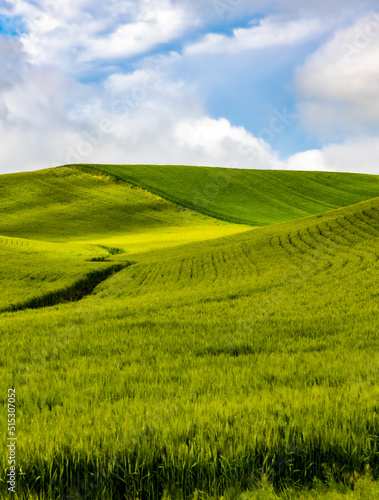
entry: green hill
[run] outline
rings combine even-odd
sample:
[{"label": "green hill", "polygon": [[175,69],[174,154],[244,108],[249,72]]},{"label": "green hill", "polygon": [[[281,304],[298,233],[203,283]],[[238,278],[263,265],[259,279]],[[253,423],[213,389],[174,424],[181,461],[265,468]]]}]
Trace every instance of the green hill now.
[{"label": "green hill", "polygon": [[18,174],[0,175],[0,235],[60,242],[83,240],[87,241],[115,236],[133,235],[158,231],[163,232],[168,228],[182,228],[199,227],[205,235],[209,231],[239,231],[243,229],[182,208],[149,192],[126,183],[117,184],[110,177],[93,170],[89,174],[70,167],[57,168]]},{"label": "green hill", "polygon": [[2,286],[2,293],[0,297],[0,310],[19,309],[26,305],[46,305],[54,303],[62,297],[71,297],[73,289],[113,268],[114,264],[102,264],[94,261],[108,261],[113,254],[119,265],[129,264],[128,253],[180,245],[192,241],[205,240],[243,231],[249,228],[217,220],[180,207],[153,194],[125,183],[116,185],[110,178],[95,171],[92,175],[70,168],[64,168],[0,176],[0,236],[0,275]]},{"label": "green hill", "polygon": [[233,222],[258,226],[282,222],[320,213],[356,203],[379,196],[379,176],[359,174],[323,172],[307,172],[231,169],[221,168],[176,166],[144,165],[88,165],[77,167],[87,171],[99,171],[147,189],[169,200],[189,208],[214,217]]},{"label": "green hill", "polygon": [[[265,227],[253,228],[224,222],[183,209],[123,180],[115,183],[113,176],[67,167],[34,173],[0,177],[2,190],[0,236],[0,275],[3,298],[42,293],[38,307],[53,289],[64,302],[53,306],[0,313],[0,376],[4,389],[15,386],[17,415],[18,497],[50,500],[60,498],[183,500],[208,499],[242,500],[287,498],[378,498],[379,306],[379,197],[361,201],[375,190],[376,177],[326,173],[312,207],[316,212],[333,189],[331,178],[338,182],[339,204],[353,200],[350,205],[315,215],[269,225],[269,198],[259,206],[266,212]],[[251,214],[252,206],[260,205],[240,184],[241,198],[236,183],[229,194],[226,185],[213,201],[214,211]],[[289,172],[293,193],[313,184],[319,174]],[[160,186],[171,192],[177,190],[170,174]],[[58,291],[64,285],[69,293],[84,292],[80,297],[60,297]],[[309,196],[297,194],[301,212],[308,206]],[[260,189],[275,188],[270,173]],[[277,191],[272,204],[284,203],[283,194]],[[4,478],[8,467],[4,453],[0,470]],[[191,193],[190,167],[185,167],[188,178],[188,200]],[[6,430],[6,412],[1,413],[0,421]],[[0,492],[6,495],[6,483],[1,482]],[[16,195],[26,193],[18,205]],[[248,192],[259,193],[256,184]],[[228,208],[219,200],[231,200]],[[196,179],[200,169],[192,169]]]}]

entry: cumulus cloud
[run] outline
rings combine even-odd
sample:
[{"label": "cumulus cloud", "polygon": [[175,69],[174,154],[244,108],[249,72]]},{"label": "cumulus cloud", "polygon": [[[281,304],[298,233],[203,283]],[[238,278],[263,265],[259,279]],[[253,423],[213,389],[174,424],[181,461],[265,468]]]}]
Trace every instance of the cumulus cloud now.
[{"label": "cumulus cloud", "polygon": [[379,175],[379,137],[358,137],[346,140],[343,144],[334,144],[324,147],[322,151],[328,170],[369,173]]},{"label": "cumulus cloud", "polygon": [[212,53],[225,54],[223,53],[234,54],[248,50],[259,49],[280,45],[288,45],[311,37],[318,33],[322,30],[322,26],[317,19],[293,21],[282,21],[269,18],[260,21],[258,25],[254,25],[248,28],[234,29],[232,37],[218,34],[208,34],[202,40],[187,47],[186,51],[190,54],[201,54]]},{"label": "cumulus cloud", "polygon": [[338,144],[331,144],[324,147],[320,150],[315,150],[299,153],[290,157],[287,162],[286,167],[293,170],[306,170],[346,172],[352,172],[374,174],[379,175],[379,137],[358,137],[348,139],[342,143]]},{"label": "cumulus cloud", "polygon": [[53,68],[29,65],[21,44],[17,39],[0,38],[0,59],[10,63],[10,71],[3,74],[0,80],[0,131],[2,140],[0,142],[0,171],[5,172],[25,170],[50,166],[61,145],[68,141],[73,131],[78,125],[69,118],[69,109],[73,102],[91,100],[91,92],[82,85],[66,77]]},{"label": "cumulus cloud", "polygon": [[181,35],[188,28],[188,17],[182,8],[173,8],[169,2],[161,1],[152,6],[151,2],[145,4],[145,8],[139,12],[134,22],[118,26],[114,33],[110,35],[96,38],[89,41],[83,54],[81,55],[80,60],[84,61],[101,59],[129,57],[145,53],[157,45],[169,42]]},{"label": "cumulus cloud", "polygon": [[203,163],[210,165],[215,164],[222,166],[226,166],[224,161],[229,158],[228,165],[240,168],[279,168],[284,165],[279,159],[277,154],[273,151],[267,143],[249,133],[242,127],[236,127],[231,125],[229,121],[223,118],[217,120],[206,117],[201,117],[193,119],[181,121],[174,127],[176,143],[185,150],[186,149],[191,152],[193,157],[198,156],[197,163],[200,158],[204,158]]},{"label": "cumulus cloud", "polygon": [[226,119],[214,119],[206,115],[195,95],[190,92],[183,82],[172,82],[163,72],[155,72],[149,67],[124,75],[120,74],[112,75],[105,84],[108,97],[108,109],[103,109],[102,116],[107,115],[109,130],[102,133],[101,128],[94,120],[90,131],[72,141],[66,151],[65,163],[78,162],[101,161],[119,163],[152,163],[233,166],[243,168],[273,168],[281,165],[278,157],[264,141],[253,136],[242,127],[235,127]]},{"label": "cumulus cloud", "polygon": [[206,116],[194,117],[183,119],[175,113],[167,113],[158,120],[155,115],[151,115],[149,120],[133,121],[133,128],[125,121],[113,120],[114,129],[112,133],[104,137],[104,143],[96,147],[96,142],[100,137],[95,130],[77,138],[66,151],[66,162],[85,162],[138,163],[203,165],[242,168],[279,168],[285,166],[265,142],[256,138],[240,127],[233,127],[227,119],[216,120]]},{"label": "cumulus cloud", "polygon": [[[172,81],[166,73],[164,59],[149,59],[138,69],[131,73],[118,72],[111,75],[100,85],[89,87],[49,66],[31,65],[24,58],[20,45],[18,45],[18,66],[11,85],[4,84],[1,94],[3,106],[8,110],[0,118],[0,130],[2,137],[0,148],[0,171],[5,172],[48,167],[68,163],[104,162],[123,163],[163,163],[271,168],[279,165],[278,157],[263,140],[256,138],[241,127],[235,127],[226,119],[213,119],[206,115],[195,93],[182,81]],[[177,58],[173,53],[169,60]]]},{"label": "cumulus cloud", "polygon": [[[221,16],[214,1],[184,0],[34,0],[7,0],[0,4],[0,14],[21,19],[26,28],[20,37],[0,38],[0,60],[3,70],[0,76],[0,171],[5,172],[40,168],[73,162],[164,163],[230,166],[244,168],[353,169],[353,161],[358,162],[358,151],[367,148],[361,154],[367,168],[374,169],[373,155],[377,155],[376,139],[365,139],[363,132],[372,132],[378,119],[377,78],[378,43],[372,24],[368,40],[359,46],[359,30],[366,21],[339,32],[307,60],[297,75],[297,89],[301,97],[300,114],[311,130],[327,128],[325,121],[346,131],[351,121],[360,139],[294,155],[286,162],[263,140],[256,137],[233,120],[211,116],[207,108],[205,87],[219,82],[219,71],[223,72],[225,93],[233,91],[232,80],[239,77],[216,65],[210,68],[218,77],[204,83],[204,68],[213,58],[203,54],[230,54],[242,66],[246,60],[246,51],[258,49],[264,61],[264,49],[271,47],[303,46],[301,42],[323,36],[336,17],[325,13],[341,11],[338,19],[342,24],[342,4],[352,15],[372,0],[363,0],[360,8],[353,0],[322,2],[311,0],[302,4],[294,0],[243,2],[221,0],[229,7]],[[235,29],[232,36],[209,34],[195,44],[197,33],[223,26],[224,19],[253,19],[255,15],[269,11],[272,15],[246,28]],[[272,134],[282,128],[276,117],[270,123]],[[251,96],[250,109],[254,112],[254,99],[261,99],[263,92],[257,97]],[[168,44],[179,41],[176,53]],[[165,55],[148,58],[149,54],[159,51]],[[345,50],[350,42],[353,50]]]},{"label": "cumulus cloud", "polygon": [[299,105],[299,111],[305,125],[310,129],[322,133],[324,137],[333,132],[345,134],[349,132],[368,132],[377,127],[379,116],[379,67],[377,63],[379,58],[379,14],[372,12],[359,19],[353,26],[338,31],[333,38],[317,50],[297,72],[297,86],[301,101]]},{"label": "cumulus cloud", "polygon": [[287,159],[286,166],[289,170],[302,170],[319,171],[323,171],[328,170],[328,166],[325,161],[322,151],[316,149],[297,153],[291,156]]},{"label": "cumulus cloud", "polygon": [[33,63],[59,66],[61,70],[78,71],[83,63],[92,63],[96,61],[129,58],[144,54],[161,45],[172,41],[184,34],[189,28],[195,26],[197,22],[190,12],[186,12],[180,4],[174,4],[169,0],[151,0],[129,1],[111,0],[107,2],[82,0],[39,0],[32,3],[25,0],[11,0],[13,4],[13,15],[23,16],[27,32],[22,38],[24,49]]}]

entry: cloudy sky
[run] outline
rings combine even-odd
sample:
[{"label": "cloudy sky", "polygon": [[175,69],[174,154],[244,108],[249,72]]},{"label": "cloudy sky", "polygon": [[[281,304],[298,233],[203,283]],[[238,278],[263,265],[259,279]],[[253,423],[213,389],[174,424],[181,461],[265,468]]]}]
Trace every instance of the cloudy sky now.
[{"label": "cloudy sky", "polygon": [[69,163],[140,163],[227,166],[242,168],[279,168],[379,173],[379,1],[372,0],[210,0],[0,0],[0,173],[44,168]]}]

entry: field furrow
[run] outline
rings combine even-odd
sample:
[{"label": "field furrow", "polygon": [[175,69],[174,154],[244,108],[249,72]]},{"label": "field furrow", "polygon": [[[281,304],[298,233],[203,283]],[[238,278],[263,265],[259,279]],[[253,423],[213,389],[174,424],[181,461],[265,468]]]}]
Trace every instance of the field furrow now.
[{"label": "field furrow", "polygon": [[[0,377],[5,387],[16,387],[17,419],[18,498],[23,499],[139,499],[275,498],[289,485],[299,498],[316,485],[334,485],[354,498],[359,491],[363,500],[377,497],[379,430],[379,278],[379,197],[379,177],[315,172],[244,171],[187,167],[107,166],[100,168],[76,166],[0,178],[0,212]],[[190,206],[195,188],[200,193],[209,185],[218,194],[207,204],[207,215],[184,209],[173,202]],[[2,479],[10,468],[4,453],[1,462]],[[230,223],[234,221],[264,226],[251,228]],[[7,495],[6,482],[1,481],[0,497]],[[6,429],[6,412],[1,412],[0,423]],[[262,482],[262,494],[251,491]]]}]

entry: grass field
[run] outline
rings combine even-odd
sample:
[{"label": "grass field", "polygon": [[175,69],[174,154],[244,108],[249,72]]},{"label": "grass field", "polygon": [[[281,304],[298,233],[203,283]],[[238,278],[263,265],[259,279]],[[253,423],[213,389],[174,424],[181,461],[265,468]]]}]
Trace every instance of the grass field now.
[{"label": "grass field", "polygon": [[338,208],[379,196],[379,176],[360,174],[321,172],[304,172],[232,169],[203,167],[140,165],[77,165],[82,171],[104,173],[147,189],[169,200],[207,215],[233,222],[258,226],[288,221]]},{"label": "grass field", "polygon": [[[282,222],[292,214],[283,207],[280,224],[268,204],[250,194],[260,190],[247,179],[267,175],[243,173],[246,191],[237,196],[238,191],[225,186],[209,204],[216,215],[225,218],[234,205],[237,220],[260,228],[220,221],[185,209],[146,192],[146,179],[135,188],[109,175],[66,168],[0,177],[5,196],[1,202],[1,285],[4,290],[3,308],[16,299],[9,290],[18,290],[21,297],[34,290],[29,277],[31,266],[35,270],[34,291],[49,285],[72,287],[91,272],[117,270],[80,301],[65,300],[48,307],[0,314],[0,374],[4,406],[8,387],[16,388],[18,492],[14,498],[69,499],[273,499],[277,498],[356,499],[378,498],[379,446],[378,330],[379,324],[379,200],[376,196],[377,177],[331,174],[291,173],[282,173],[294,189],[318,181],[321,193],[310,208],[308,196],[297,194],[298,211],[318,214]],[[155,191],[170,189],[167,200],[184,189],[180,182],[176,187],[171,174]],[[0,491],[6,499],[6,452],[2,455]],[[262,184],[274,191],[272,178],[280,179],[282,174],[272,172]],[[32,193],[23,203],[11,202],[20,190]],[[328,202],[341,208],[325,204],[332,189],[340,194]],[[239,177],[240,173],[217,171],[217,175]],[[120,177],[126,167],[114,167],[114,175]],[[266,219],[255,216],[258,204]],[[6,413],[0,415],[6,430]],[[193,168],[197,180],[201,169]],[[156,170],[163,177],[164,167]],[[141,177],[149,175],[143,167]]]},{"label": "grass field", "polygon": [[67,243],[79,240],[89,241],[118,236],[133,235],[157,230],[163,232],[173,227],[178,228],[200,227],[202,232],[213,231],[212,237],[218,232],[217,236],[244,230],[235,225],[220,221],[181,207],[147,191],[126,183],[116,183],[112,178],[93,169],[89,175],[75,168],[62,167],[44,170],[31,173],[4,175],[0,177],[0,190],[1,194],[0,205],[1,222],[0,235]]},{"label": "grass field", "polygon": [[71,290],[73,286],[112,268],[115,264],[103,264],[93,261],[109,261],[112,255],[117,256],[111,259],[121,265],[129,264],[128,253],[145,251],[179,245],[193,241],[206,240],[247,230],[250,226],[237,225],[213,219],[178,206],[144,190],[125,184],[117,184],[110,178],[97,172],[89,175],[72,168],[62,168],[15,175],[0,176],[0,189],[2,196],[0,203],[0,269],[2,280],[2,293],[0,299],[0,310],[22,308],[23,304],[47,304]]},{"label": "grass field", "polygon": [[25,239],[0,237],[0,268],[1,284],[0,311],[22,309],[27,305],[33,307],[51,304],[60,296],[68,295],[74,285],[83,284],[109,272],[115,268],[114,264],[94,263],[92,259],[103,259],[110,254],[99,247],[98,251],[89,247],[71,246],[67,248],[51,243],[45,243]]}]

